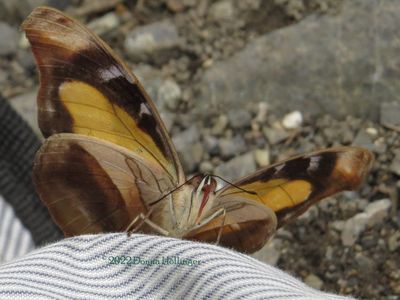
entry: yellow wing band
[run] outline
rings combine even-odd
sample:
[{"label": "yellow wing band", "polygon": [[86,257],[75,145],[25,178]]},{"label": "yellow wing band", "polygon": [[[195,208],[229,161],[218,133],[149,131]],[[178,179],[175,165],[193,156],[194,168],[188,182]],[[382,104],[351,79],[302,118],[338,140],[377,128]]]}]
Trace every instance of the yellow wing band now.
[{"label": "yellow wing band", "polygon": [[128,113],[118,106],[110,102],[99,90],[88,84],[80,81],[66,81],[59,86],[59,96],[61,101],[65,106],[73,118],[73,132],[76,133],[91,136],[117,144],[130,150],[151,161],[156,161],[167,167],[170,165],[165,158],[160,150],[149,135],[138,127],[134,120]]},{"label": "yellow wing band", "polygon": [[248,193],[240,193],[243,197],[252,199],[260,202],[272,209],[273,211],[277,211],[297,205],[303,202],[308,198],[312,191],[312,185],[308,181],[302,180],[273,179],[266,182],[257,181],[240,187],[248,191],[253,191],[257,193],[257,195],[253,195]]}]

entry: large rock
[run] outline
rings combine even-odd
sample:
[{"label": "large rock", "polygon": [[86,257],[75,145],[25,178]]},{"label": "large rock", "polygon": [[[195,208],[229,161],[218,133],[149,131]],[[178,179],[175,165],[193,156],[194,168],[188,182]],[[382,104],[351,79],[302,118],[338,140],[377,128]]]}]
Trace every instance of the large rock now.
[{"label": "large rock", "polygon": [[2,22],[0,22],[0,56],[6,55],[10,55],[16,52],[18,44],[19,35],[16,29],[12,27],[6,23]]},{"label": "large rock", "polygon": [[181,132],[172,137],[172,141],[175,146],[179,156],[183,165],[184,170],[188,173],[190,173],[194,171],[197,165],[201,162],[204,151],[203,147],[199,141],[200,137],[200,133],[196,125],[194,123],[192,126]]},{"label": "large rock", "polygon": [[125,37],[124,47],[128,56],[134,61],[139,62],[150,61],[161,64],[167,61],[171,58],[177,57],[179,53],[178,49],[180,48],[182,42],[180,37],[179,37],[177,29],[173,23],[166,21],[161,21],[136,28]]},{"label": "large rock", "polygon": [[0,20],[4,20],[11,23],[19,23],[28,16],[35,7],[42,6],[48,6],[56,8],[63,10],[69,5],[71,1],[65,0],[21,0],[17,1],[13,0],[0,0]]},{"label": "large rock", "polygon": [[385,1],[367,0],[345,0],[339,15],[311,16],[296,24],[259,37],[230,59],[216,64],[206,71],[200,84],[201,108],[205,114],[210,110],[210,105],[222,107],[232,107],[241,108],[250,101],[258,102],[263,101],[267,102],[273,111],[282,114],[295,110],[312,115],[327,113],[340,117],[350,114],[366,118],[379,119],[379,102],[399,101],[396,95],[400,93],[400,69],[396,66],[400,65],[400,45],[398,41],[400,22],[400,1],[390,0]]},{"label": "large rock", "polygon": [[380,114],[380,123],[384,125],[386,124],[393,125],[400,125],[400,101],[396,102],[381,103]]},{"label": "large rock", "polygon": [[256,170],[256,165],[253,152],[249,152],[242,155],[236,157],[220,165],[215,168],[215,174],[220,176],[227,180],[232,182],[253,172]]},{"label": "large rock", "polygon": [[398,151],[395,155],[395,156],[391,163],[390,162],[389,170],[395,174],[399,176],[400,176],[400,151]]},{"label": "large rock", "polygon": [[359,237],[365,230],[368,227],[372,227],[383,222],[385,218],[389,215],[389,210],[391,206],[391,201],[388,199],[382,199],[373,202],[367,205],[364,212],[359,213],[344,222],[341,227],[342,231],[341,236],[343,246],[353,246]]},{"label": "large rock", "polygon": [[120,22],[120,20],[117,14],[113,12],[110,12],[100,17],[93,20],[89,23],[88,22],[87,27],[93,31],[98,35],[103,35],[113,30],[119,26]]},{"label": "large rock", "polygon": [[162,108],[162,104],[158,99],[158,91],[163,83],[163,79],[161,71],[148,65],[142,64],[136,66],[132,71],[137,77],[152,100],[156,103],[159,110]]}]

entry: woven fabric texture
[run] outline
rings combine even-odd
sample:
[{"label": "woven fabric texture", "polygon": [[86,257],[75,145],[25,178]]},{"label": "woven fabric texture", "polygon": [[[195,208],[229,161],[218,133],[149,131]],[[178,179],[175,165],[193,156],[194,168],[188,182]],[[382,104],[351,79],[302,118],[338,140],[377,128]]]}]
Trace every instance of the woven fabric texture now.
[{"label": "woven fabric texture", "polygon": [[0,194],[0,263],[8,261],[25,254],[32,250],[33,250],[34,246],[32,237],[30,233],[22,224],[19,219],[15,216],[13,208],[7,203]]},{"label": "woven fabric texture", "polygon": [[0,265],[0,298],[25,299],[232,299],[349,299],[338,296],[325,294],[309,287],[284,272],[260,262],[248,256],[212,245],[168,238],[136,234],[128,238],[123,232],[113,234],[89,235],[66,239],[57,243],[46,246],[12,262]]}]

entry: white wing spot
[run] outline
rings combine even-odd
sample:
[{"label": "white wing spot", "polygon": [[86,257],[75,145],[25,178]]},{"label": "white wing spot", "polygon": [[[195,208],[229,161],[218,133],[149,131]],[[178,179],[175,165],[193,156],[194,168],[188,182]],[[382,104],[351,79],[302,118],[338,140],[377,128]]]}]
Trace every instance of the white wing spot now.
[{"label": "white wing spot", "polygon": [[102,80],[107,81],[111,80],[115,78],[120,77],[122,76],[120,70],[115,65],[111,65],[111,66],[106,68],[100,69],[99,68],[98,73]]},{"label": "white wing spot", "polygon": [[275,172],[278,172],[282,170],[286,164],[284,163],[275,167]]},{"label": "white wing spot", "polygon": [[141,117],[144,115],[142,114],[146,114],[151,116],[151,113],[149,109],[145,103],[141,103],[139,115]]},{"label": "white wing spot", "polygon": [[320,165],[321,156],[312,156],[314,157],[310,157],[310,163],[307,169],[307,172],[313,172],[317,170],[319,165]]}]

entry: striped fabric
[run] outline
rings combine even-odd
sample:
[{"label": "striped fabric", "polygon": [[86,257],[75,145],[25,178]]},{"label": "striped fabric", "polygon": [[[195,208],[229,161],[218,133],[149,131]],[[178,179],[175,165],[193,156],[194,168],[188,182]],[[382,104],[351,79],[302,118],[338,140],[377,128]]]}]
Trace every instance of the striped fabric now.
[{"label": "striped fabric", "polygon": [[0,265],[0,299],[222,299],[350,299],[316,291],[283,272],[247,256],[216,246],[168,238],[137,234],[129,237],[122,233],[114,234],[88,235],[68,239],[46,246],[12,262]]},{"label": "striped fabric", "polygon": [[29,231],[22,225],[20,221],[15,215],[13,209],[4,199],[0,194],[0,263],[8,261],[12,259],[23,255],[31,251],[34,247],[32,237]]}]

